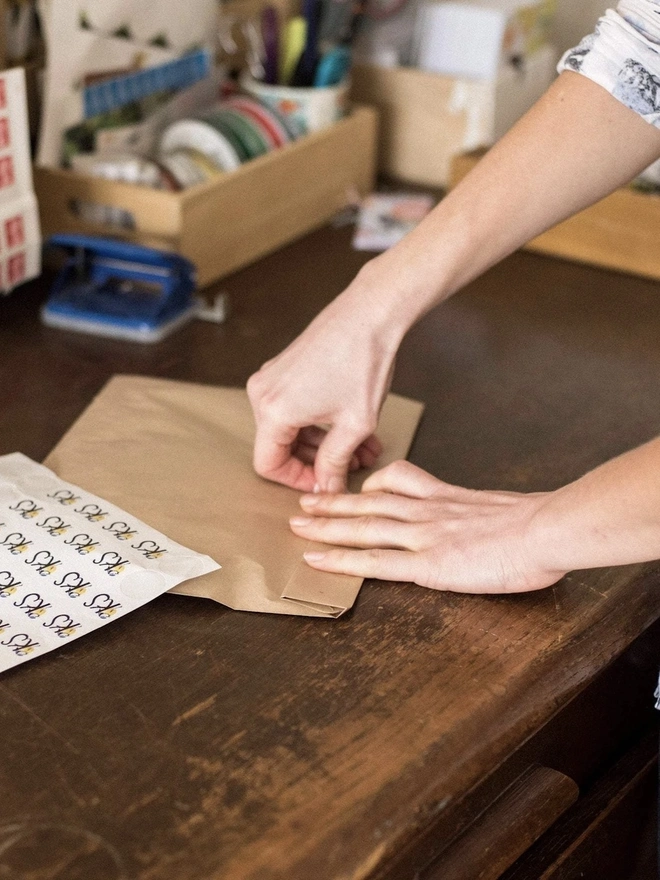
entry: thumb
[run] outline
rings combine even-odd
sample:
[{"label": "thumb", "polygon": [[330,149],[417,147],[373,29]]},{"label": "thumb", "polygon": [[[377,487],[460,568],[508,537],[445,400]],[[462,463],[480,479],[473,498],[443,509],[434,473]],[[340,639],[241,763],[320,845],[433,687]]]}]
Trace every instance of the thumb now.
[{"label": "thumb", "polygon": [[365,437],[352,434],[336,424],[326,435],[318,448],[314,468],[316,483],[315,491],[333,493],[339,493],[346,490],[347,476],[352,458],[356,450]]}]

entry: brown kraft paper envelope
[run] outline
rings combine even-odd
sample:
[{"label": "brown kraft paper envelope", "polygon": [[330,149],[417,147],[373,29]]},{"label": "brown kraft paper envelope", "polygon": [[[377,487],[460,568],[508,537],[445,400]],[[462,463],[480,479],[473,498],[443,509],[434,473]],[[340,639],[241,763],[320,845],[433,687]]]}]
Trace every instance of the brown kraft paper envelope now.
[{"label": "brown kraft paper envelope", "polygon": [[[110,380],[44,461],[63,479],[79,485],[117,505],[183,545],[214,558],[223,568],[180,585],[173,592],[210,598],[233,609],[329,618],[338,617],[354,604],[362,582],[360,578],[314,571],[302,559],[303,552],[312,545],[291,533],[288,518],[299,511],[298,492],[259,478],[251,468],[255,421],[244,389],[214,387],[160,379],[119,375]],[[422,412],[421,403],[390,394],[383,409],[377,434],[385,447],[378,467],[406,456]],[[361,472],[350,488],[356,490],[367,473]]]}]

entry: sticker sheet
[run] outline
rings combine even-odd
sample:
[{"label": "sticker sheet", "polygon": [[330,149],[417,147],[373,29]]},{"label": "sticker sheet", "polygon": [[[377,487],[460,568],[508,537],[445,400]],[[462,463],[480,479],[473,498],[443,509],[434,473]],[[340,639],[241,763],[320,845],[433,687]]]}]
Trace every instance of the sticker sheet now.
[{"label": "sticker sheet", "polygon": [[220,569],[220,565],[209,557],[184,548],[110,503],[58,478],[53,472],[18,453],[0,457],[0,672],[45,653],[123,616],[186,580]]},{"label": "sticker sheet", "polygon": [[0,72],[0,292],[8,292],[22,282],[38,276],[41,270],[41,238],[37,202],[33,191],[25,78],[23,67]]}]

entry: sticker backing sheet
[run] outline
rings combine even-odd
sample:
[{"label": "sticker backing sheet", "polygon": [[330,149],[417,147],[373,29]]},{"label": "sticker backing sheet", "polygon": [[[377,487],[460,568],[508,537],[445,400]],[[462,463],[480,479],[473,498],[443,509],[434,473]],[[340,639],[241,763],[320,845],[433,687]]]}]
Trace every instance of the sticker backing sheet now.
[{"label": "sticker backing sheet", "polygon": [[188,550],[111,504],[57,477],[52,471],[17,452],[0,458],[0,672],[54,649],[132,611],[184,581],[221,568],[219,564],[207,556]]}]

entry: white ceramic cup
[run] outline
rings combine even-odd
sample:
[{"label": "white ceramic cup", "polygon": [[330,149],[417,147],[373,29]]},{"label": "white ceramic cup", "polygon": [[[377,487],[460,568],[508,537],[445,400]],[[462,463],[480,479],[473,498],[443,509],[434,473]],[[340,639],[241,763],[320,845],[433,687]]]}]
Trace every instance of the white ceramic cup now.
[{"label": "white ceramic cup", "polygon": [[266,84],[252,78],[249,74],[245,73],[241,78],[240,83],[244,91],[268,106],[281,116],[298,135],[321,130],[329,126],[344,115],[347,109],[350,82],[347,78],[337,85],[324,87],[297,87]]}]

